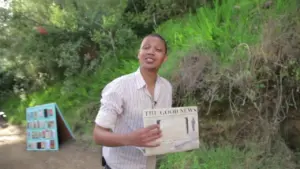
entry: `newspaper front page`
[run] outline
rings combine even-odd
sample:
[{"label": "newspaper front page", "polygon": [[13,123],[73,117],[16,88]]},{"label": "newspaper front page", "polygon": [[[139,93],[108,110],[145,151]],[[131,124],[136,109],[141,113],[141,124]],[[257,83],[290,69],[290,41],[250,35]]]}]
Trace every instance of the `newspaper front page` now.
[{"label": "newspaper front page", "polygon": [[160,146],[152,148],[145,148],[143,152],[145,156],[160,155],[170,153],[186,151],[199,148],[199,138],[198,115],[198,110],[196,106],[191,107],[179,107],[164,109],[154,109],[144,110],[143,113],[144,127],[154,124],[159,124],[162,131],[162,137],[154,142],[160,142]]}]

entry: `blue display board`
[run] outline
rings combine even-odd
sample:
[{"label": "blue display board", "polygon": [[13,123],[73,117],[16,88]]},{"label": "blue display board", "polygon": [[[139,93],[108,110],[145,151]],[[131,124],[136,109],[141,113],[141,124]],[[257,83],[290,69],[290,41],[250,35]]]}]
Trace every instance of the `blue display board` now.
[{"label": "blue display board", "polygon": [[27,151],[55,151],[59,150],[59,145],[66,141],[70,139],[74,139],[74,136],[69,126],[63,117],[63,116],[56,103],[52,103],[48,104],[40,105],[34,107],[30,107],[26,109],[27,131]]}]

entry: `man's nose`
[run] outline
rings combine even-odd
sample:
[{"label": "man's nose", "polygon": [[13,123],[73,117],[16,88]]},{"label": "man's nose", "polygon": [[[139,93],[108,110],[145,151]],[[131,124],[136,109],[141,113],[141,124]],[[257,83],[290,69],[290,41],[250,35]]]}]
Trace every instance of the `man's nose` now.
[{"label": "man's nose", "polygon": [[150,48],[147,52],[147,54],[149,54],[154,55],[155,51],[155,49],[154,48]]}]

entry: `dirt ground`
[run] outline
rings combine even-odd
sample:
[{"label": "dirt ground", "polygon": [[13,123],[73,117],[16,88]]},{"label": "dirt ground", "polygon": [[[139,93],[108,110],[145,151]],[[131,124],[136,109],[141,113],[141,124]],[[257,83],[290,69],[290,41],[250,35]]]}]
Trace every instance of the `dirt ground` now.
[{"label": "dirt ground", "polygon": [[3,169],[102,169],[100,156],[101,148],[93,146],[89,146],[81,141],[71,141],[63,144],[57,152],[32,152],[26,151],[26,142],[25,129],[20,128],[17,126],[10,126],[3,128],[0,127],[0,168]]}]

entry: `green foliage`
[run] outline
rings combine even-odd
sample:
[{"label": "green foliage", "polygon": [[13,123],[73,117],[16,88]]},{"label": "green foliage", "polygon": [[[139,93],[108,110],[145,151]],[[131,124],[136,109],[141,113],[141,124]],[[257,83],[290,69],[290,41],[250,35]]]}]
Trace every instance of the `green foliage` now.
[{"label": "green foliage", "polygon": [[[242,113],[252,116],[252,110],[242,102],[243,97],[248,97],[243,101],[254,98],[255,102],[248,104],[263,105],[268,105],[261,100],[270,100],[277,97],[266,92],[266,87],[270,81],[276,83],[276,78],[272,79],[270,75],[276,71],[272,69],[265,69],[253,66],[251,71],[249,64],[246,59],[255,59],[257,55],[252,48],[261,43],[269,43],[270,39],[263,39],[263,31],[270,31],[265,29],[265,24],[271,19],[277,19],[287,15],[289,11],[295,11],[297,5],[295,1],[287,4],[280,0],[274,1],[272,7],[267,10],[261,8],[262,3],[258,1],[242,1],[228,0],[222,2],[219,6],[216,1],[214,8],[202,8],[198,9],[196,15],[187,15],[181,19],[171,19],[157,29],[167,40],[171,50],[169,56],[168,64],[161,71],[162,74],[172,77],[176,91],[183,90],[181,95],[175,95],[175,101],[182,101],[182,105],[197,104],[201,109],[202,125],[206,124],[206,120],[213,119],[231,119],[232,114],[240,118]],[[215,148],[211,148],[206,151],[202,149],[191,152],[170,154],[165,156],[160,165],[161,169],[168,168],[246,168],[293,168],[293,162],[281,159],[287,156],[289,150],[283,145],[274,148],[273,138],[273,131],[267,131],[271,133],[264,133],[260,135],[263,138],[272,139],[272,143],[259,143],[253,148],[246,152],[242,152],[232,148],[227,149],[222,147],[215,155]],[[200,64],[190,63],[182,66],[183,57],[193,56],[201,58],[207,56],[213,60],[212,70],[204,71]],[[289,47],[294,45],[293,49],[297,51],[295,44],[298,42],[288,33],[289,40],[277,41],[279,43],[273,48],[285,48],[284,52],[293,53]],[[280,60],[279,57],[284,56],[291,56],[290,63],[297,65],[292,58],[297,56],[297,52],[293,54],[286,54],[281,51],[281,56],[274,58],[274,62]],[[226,138],[230,141],[234,142],[226,131],[216,135],[217,139]],[[255,123],[250,125],[249,129],[240,132],[241,136],[249,130],[257,130],[259,125]],[[197,91],[191,95],[187,95],[189,83],[188,78],[195,83],[191,87],[190,91]],[[272,153],[262,147],[255,149],[261,145],[265,145],[272,146],[272,151],[277,153]],[[268,108],[265,110],[260,107],[259,114],[265,112],[271,113],[276,112]],[[276,57],[277,54],[271,52],[262,54],[265,57]],[[207,115],[210,111],[210,105],[213,102],[215,117],[211,114]],[[180,79],[173,78],[174,72],[178,72]],[[293,75],[297,77],[297,70],[293,69]],[[240,85],[239,89],[234,89],[232,85]],[[200,129],[201,135],[207,132]],[[213,142],[216,140],[204,138],[202,138]],[[288,102],[283,101],[282,108]],[[225,90],[229,90],[232,95],[228,94]],[[289,67],[289,65],[281,63],[285,67]],[[262,71],[259,73],[255,73],[257,69]],[[283,46],[284,41],[290,42]],[[254,133],[248,136],[254,138]],[[248,139],[258,141],[258,138]],[[270,95],[268,99],[262,97]],[[201,74],[199,77],[194,72]],[[263,79],[262,74],[267,74]],[[294,80],[291,85],[297,83]],[[182,83],[181,86],[174,83],[178,83]],[[286,96],[280,96],[281,100]],[[283,151],[279,155],[277,151]],[[250,85],[256,86],[247,88]],[[263,52],[262,48],[258,52]],[[261,161],[256,162],[257,158]],[[200,63],[201,59],[196,61]],[[261,81],[267,81],[265,84]],[[239,95],[237,91],[241,90]],[[278,49],[274,49],[277,53]],[[222,117],[215,114],[222,115]]]},{"label": "green foliage", "polygon": [[[84,126],[94,120],[95,114],[97,110],[94,110],[94,112],[86,112],[87,110],[81,108],[93,102],[99,102],[101,91],[102,89],[108,82],[121,75],[129,73],[136,70],[139,62],[132,60],[123,60],[120,62],[108,62],[99,69],[93,74],[89,76],[80,75],[73,79],[66,80],[67,85],[63,85],[62,83],[58,83],[51,87],[48,87],[47,89],[32,93],[28,94],[25,93],[20,96],[22,97],[13,97],[8,99],[2,106],[2,110],[6,112],[9,118],[12,123],[20,124],[25,123],[25,111],[27,107],[48,103],[52,102],[56,102],[59,106],[67,120],[71,124],[72,128],[79,120],[83,128],[87,126]],[[81,114],[88,115],[86,114],[91,114],[90,118],[85,121],[73,117],[80,117]]]},{"label": "green foliage", "polygon": [[[170,154],[166,155],[159,160],[159,165],[158,169],[170,169],[168,168],[177,169],[271,169],[293,168],[296,167],[292,164],[286,164],[285,157],[289,156],[286,152],[279,150],[272,156],[263,152],[263,150],[256,143],[247,145],[247,149],[243,149],[230,145],[225,145],[217,147],[208,147],[203,143],[199,149],[186,152],[182,152]],[[268,159],[265,161],[261,159]],[[264,156],[262,157],[256,157],[258,156]]]},{"label": "green foliage", "polygon": [[230,56],[233,49],[244,43],[249,44],[253,44],[258,41],[261,30],[261,22],[259,23],[256,19],[262,14],[256,6],[259,5],[254,1],[244,1],[242,2],[234,0],[230,0],[226,1],[222,1],[220,6],[218,1],[215,1],[213,8],[207,7],[198,9],[195,15],[187,15],[183,18],[169,20],[158,28],[157,31],[163,35],[167,39],[168,43],[172,50],[172,54],[169,54],[171,58],[176,58],[169,68],[163,72],[170,72],[176,64],[180,58],[195,48],[205,53],[207,51],[213,51],[219,57],[216,59],[225,64],[230,63],[235,59],[237,59],[236,56]]},{"label": "green foliage", "polygon": [[[5,82],[5,91],[11,91],[15,92],[21,90],[25,92],[31,92],[48,86],[59,81],[70,78],[84,72],[89,73],[95,71],[102,61],[111,58],[115,60],[121,60],[117,57],[129,46],[135,47],[137,41],[137,37],[142,35],[138,32],[149,33],[162,22],[170,18],[181,15],[202,4],[202,2],[193,0],[180,0],[172,1],[168,0],[160,1],[136,1],[102,0],[98,1],[94,0],[81,1],[77,0],[66,0],[62,1],[54,0],[46,0],[42,2],[35,0],[12,0],[9,9],[1,9],[1,32],[0,43],[1,41],[0,52],[6,65],[1,68],[3,72],[10,71],[10,75],[14,80]],[[40,29],[44,29],[47,33],[43,34]],[[8,79],[4,78],[1,81]]]},{"label": "green foliage", "polygon": [[[192,51],[196,50],[205,53],[209,53],[213,52],[217,57],[213,58],[223,66],[227,66],[233,64],[240,59],[246,58],[248,50],[247,46],[255,44],[261,40],[262,29],[265,21],[271,17],[278,17],[278,13],[284,13],[293,5],[285,3],[280,0],[274,2],[274,7],[268,10],[261,9],[262,3],[259,1],[246,1],[230,0],[222,1],[221,4],[218,0],[214,2],[214,7],[205,7],[197,9],[196,14],[192,14],[186,15],[182,18],[168,20],[155,30],[166,38],[171,50],[169,57],[169,64],[160,71],[164,74],[170,74],[175,68],[182,57],[187,55]],[[236,53],[232,51],[236,49]]]},{"label": "green foliage", "polygon": [[[121,48],[127,45],[132,45],[136,40],[136,36],[131,30],[126,23],[121,22],[122,14],[126,4],[124,1],[110,0],[111,1],[103,0],[99,1],[91,0],[87,1],[69,0],[56,2],[51,0],[40,2],[35,0],[31,0],[24,2],[20,0],[13,0],[9,9],[1,9],[1,21],[2,33],[0,37],[1,44],[0,49],[5,66],[1,67],[2,71],[9,71],[15,81],[4,82],[9,86],[5,90],[13,90],[13,87],[29,92],[33,91],[62,80],[87,71],[91,72],[95,70],[104,57],[114,57],[122,50]],[[45,29],[48,33],[44,34],[39,32],[41,28]]]},{"label": "green foliage", "polygon": [[187,169],[185,168],[192,169],[231,169],[235,168],[237,164],[238,164],[242,165],[243,161],[245,161],[247,157],[247,153],[245,153],[231,146],[224,146],[226,147],[218,148],[207,148],[203,147],[197,150],[188,152],[183,152],[171,154],[167,156],[160,160],[161,162],[159,166],[159,169],[170,169],[168,168],[177,169]]},{"label": "green foliage", "polygon": [[[167,1],[135,1],[133,6],[108,0],[95,1],[91,0],[87,1],[71,0],[53,5],[52,1],[44,1],[45,5],[32,0],[30,4],[40,11],[32,11],[28,8],[16,6],[17,16],[8,22],[11,26],[1,30],[5,32],[5,36],[0,35],[1,47],[0,53],[5,53],[5,58],[1,60],[0,74],[0,79],[5,79],[6,85],[11,83],[9,79],[17,77],[23,82],[20,88],[27,88],[32,85],[34,80],[40,87],[45,84],[43,79],[53,79],[54,85],[41,88],[35,92],[29,92],[25,90],[19,90],[18,95],[8,98],[0,107],[6,112],[11,122],[22,124],[25,119],[25,109],[30,106],[52,102],[56,102],[74,131],[78,131],[82,133],[90,133],[94,118],[97,112],[101,91],[106,84],[115,78],[133,71],[139,66],[135,57],[138,43],[138,36],[150,32],[154,26],[157,32],[162,34],[167,40],[170,50],[168,62],[163,66],[161,72],[162,76],[172,76],[182,58],[194,51],[202,53],[214,53],[216,57],[211,57],[222,66],[234,65],[238,60],[248,56],[248,47],[259,42],[261,38],[263,26],[268,17],[280,16],[288,10],[292,3],[287,4],[280,0],[275,1],[273,8],[266,10],[261,8],[262,2],[248,0],[242,1],[234,0],[214,1],[213,7],[192,8],[197,1],[181,0]],[[243,152],[233,147],[224,147],[220,148],[202,148],[196,151],[171,154],[164,157],[160,165],[160,169],[179,168],[225,168],[252,168],[264,168],[265,166],[280,167],[279,163],[272,163],[272,159],[278,162],[281,156],[277,156],[271,159],[268,164],[257,163],[255,158],[261,151],[254,149],[248,152]],[[79,51],[84,48],[97,49],[96,59],[90,62],[81,63],[82,59]],[[32,23],[45,26],[50,33],[46,36],[33,33],[31,27]],[[293,72],[295,77],[299,78],[299,71],[296,62],[290,61],[295,68]],[[197,100],[193,98],[185,99],[185,104],[195,104]],[[56,81],[61,78],[62,71],[68,77],[62,81]],[[181,15],[190,9],[194,12],[183,16]],[[163,24],[158,26],[162,21],[170,19]],[[169,16],[182,16],[175,19]],[[12,45],[16,50],[7,47]],[[49,10],[45,7],[51,4]],[[108,7],[100,4],[107,3]],[[10,70],[8,74],[3,72]],[[262,89],[264,86],[258,84]]]},{"label": "green foliage", "polygon": [[207,2],[206,0],[150,0],[152,1],[146,0],[128,0],[128,4],[126,10],[125,8],[124,16],[123,20],[130,25],[130,26],[138,36],[144,36],[152,31],[153,29],[158,27],[162,23],[174,17],[180,17],[185,14],[196,9]]}]

